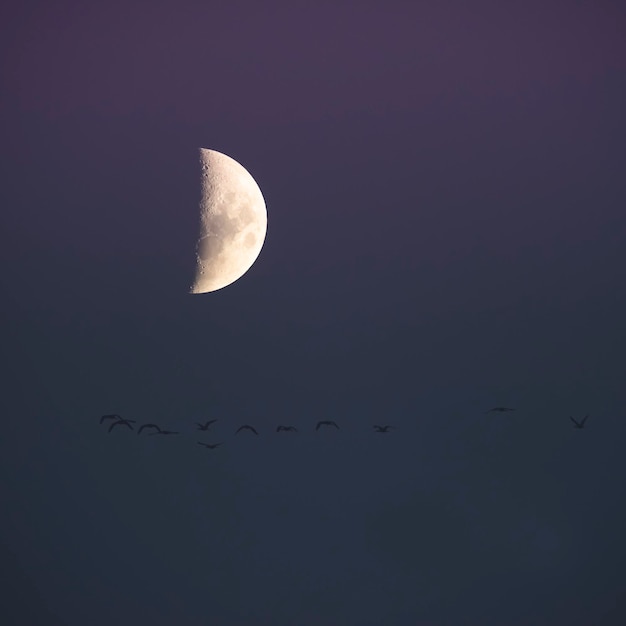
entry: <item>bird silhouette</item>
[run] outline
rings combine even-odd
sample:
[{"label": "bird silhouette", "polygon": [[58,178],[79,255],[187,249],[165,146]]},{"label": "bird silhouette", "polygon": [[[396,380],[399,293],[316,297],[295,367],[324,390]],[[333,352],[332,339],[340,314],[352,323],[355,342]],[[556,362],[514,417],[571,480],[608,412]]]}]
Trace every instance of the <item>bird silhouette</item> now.
[{"label": "bird silhouette", "polygon": [[161,431],[160,427],[159,426],[155,424],[148,423],[140,426],[140,427],[137,434],[139,435],[144,429],[149,428],[153,428],[157,430],[157,431]]},{"label": "bird silhouette", "polygon": [[323,425],[329,426],[333,426],[339,430],[339,426],[333,421],[327,420],[322,420],[324,421],[319,421],[316,426],[316,432]]},{"label": "bird silhouette", "polygon": [[217,421],[219,421],[217,419],[213,419],[205,422],[204,424],[200,423],[195,423],[197,424],[198,430],[207,431],[211,425]]},{"label": "bird silhouette", "polygon": [[276,429],[276,432],[282,432],[280,431],[287,432],[298,432],[297,428],[290,426],[279,425]]},{"label": "bird silhouette", "polygon": [[111,432],[115,426],[120,425],[124,425],[128,426],[131,430],[134,430],[130,422],[134,422],[136,420],[128,420],[120,418],[119,419],[119,420],[111,424],[111,425],[108,430],[108,433],[112,433]]},{"label": "bird silhouette", "polygon": [[119,415],[103,415],[100,419],[100,423],[104,422],[106,420],[113,420],[113,419],[117,420],[122,419]]},{"label": "bird silhouette", "polygon": [[252,431],[255,435],[258,435],[258,433],[256,430],[256,429],[249,425],[241,425],[237,430],[235,434],[236,434],[243,430],[248,430]]},{"label": "bird silhouette", "polygon": [[174,435],[181,434],[177,431],[172,431],[159,429],[158,431],[149,434],[152,435]]},{"label": "bird silhouette", "polygon": [[506,412],[515,411],[516,409],[504,407],[495,407],[487,411],[486,412],[486,413],[495,412]]},{"label": "bird silhouette", "polygon": [[377,433],[386,433],[393,428],[389,425],[382,426],[376,425],[374,425],[374,429],[375,429]]},{"label": "bird silhouette", "polygon": [[585,416],[582,420],[578,421],[571,416],[570,417],[570,421],[571,419],[574,424],[574,428],[581,429],[585,427],[585,422],[589,416],[585,414]]},{"label": "bird silhouette", "polygon": [[202,442],[197,442],[198,444],[203,446],[209,449],[214,449],[220,446],[222,444],[220,443],[210,444]]},{"label": "bird silhouette", "polygon": [[[118,413],[112,413],[109,415],[103,415],[100,419],[100,423],[104,422],[106,420],[121,420],[123,416],[116,414]],[[137,420],[126,420],[127,422],[131,422],[134,424]]]}]

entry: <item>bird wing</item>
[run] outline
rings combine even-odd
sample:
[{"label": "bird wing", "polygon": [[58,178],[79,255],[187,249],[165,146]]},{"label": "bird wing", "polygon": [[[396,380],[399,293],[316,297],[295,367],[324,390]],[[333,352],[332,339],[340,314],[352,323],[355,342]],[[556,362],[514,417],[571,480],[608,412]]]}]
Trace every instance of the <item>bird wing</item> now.
[{"label": "bird wing", "polygon": [[156,428],[158,432],[159,431],[162,429],[155,424],[144,424],[139,428],[138,433],[139,434],[141,433],[143,429],[148,428]]},{"label": "bird wing", "polygon": [[590,415],[585,415],[585,416],[581,421],[581,425],[584,425],[585,423],[585,422],[589,416]]},{"label": "bird wing", "polygon": [[339,428],[339,426],[333,421],[332,421],[328,423],[330,424],[328,425],[332,425],[335,426],[338,430]]},{"label": "bird wing", "polygon": [[248,425],[243,425],[235,432],[237,433],[240,431],[245,429],[250,430],[256,434],[258,435],[258,433],[252,426]]},{"label": "bird wing", "polygon": [[200,445],[204,446],[205,447],[210,447],[209,444],[208,444],[201,442],[198,441],[197,443]]},{"label": "bird wing", "polygon": [[578,426],[580,425],[578,421],[571,416],[569,416],[571,421],[576,425]]},{"label": "bird wing", "polygon": [[208,420],[206,423],[207,426],[209,426],[217,421],[218,421],[217,417],[216,419]]},{"label": "bird wing", "polygon": [[279,431],[283,430],[283,427],[279,425],[276,429],[276,432],[281,432]]},{"label": "bird wing", "polygon": [[109,434],[112,431],[115,426],[126,423],[122,421],[117,421],[112,423],[108,430]]}]

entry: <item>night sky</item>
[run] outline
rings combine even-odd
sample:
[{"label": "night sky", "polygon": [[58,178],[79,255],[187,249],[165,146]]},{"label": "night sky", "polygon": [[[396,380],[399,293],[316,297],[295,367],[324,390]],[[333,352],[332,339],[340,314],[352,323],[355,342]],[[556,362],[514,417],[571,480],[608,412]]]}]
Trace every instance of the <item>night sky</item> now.
[{"label": "night sky", "polygon": [[[3,427],[0,442],[0,623],[12,626],[617,626],[626,623],[626,411],[626,11],[619,2],[511,1],[126,1],[113,2],[11,2],[0,8],[0,229]],[[217,292],[191,296],[199,218],[200,146],[220,151],[239,161],[254,176],[267,202],[268,232],[260,257],[240,280]],[[153,437],[97,423],[105,412],[182,431],[178,437]],[[196,431],[195,421],[218,418],[210,435]],[[341,430],[314,428],[319,419],[335,419]],[[252,423],[261,434],[233,434],[242,423]],[[274,433],[280,423],[297,426],[298,434]],[[224,442],[216,451],[199,447],[197,440]],[[372,431],[380,423],[397,427],[383,436]],[[514,407],[515,413],[485,413],[493,406]],[[591,415],[582,431],[569,420]]]}]

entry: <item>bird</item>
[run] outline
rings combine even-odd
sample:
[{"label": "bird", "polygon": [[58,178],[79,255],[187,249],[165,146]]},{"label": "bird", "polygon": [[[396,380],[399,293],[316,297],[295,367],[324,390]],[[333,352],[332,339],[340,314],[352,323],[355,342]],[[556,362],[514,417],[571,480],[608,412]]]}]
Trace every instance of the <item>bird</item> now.
[{"label": "bird", "polygon": [[374,425],[374,429],[375,429],[377,433],[384,433],[389,432],[390,428],[391,430],[393,428],[389,425],[382,426],[376,425]]},{"label": "bird", "polygon": [[243,430],[251,430],[256,435],[258,435],[258,433],[256,430],[256,429],[249,425],[241,425],[237,430],[235,434],[236,434]]},{"label": "bird", "polygon": [[152,435],[174,435],[181,434],[177,431],[172,431],[159,429],[158,431],[149,434]]},{"label": "bird", "polygon": [[486,412],[486,413],[495,412],[506,412],[515,411],[516,409],[504,407],[495,407],[487,411]]},{"label": "bird", "polygon": [[578,421],[571,416],[570,417],[570,421],[571,419],[574,424],[574,428],[580,429],[584,428],[585,422],[589,416],[585,414],[585,417],[580,421]]},{"label": "bird", "polygon": [[279,425],[276,429],[276,432],[282,432],[280,431],[287,432],[298,432],[297,428],[290,426]]},{"label": "bird", "polygon": [[209,449],[214,449],[220,446],[222,444],[220,443],[210,444],[198,441],[197,443]]},{"label": "bird", "polygon": [[209,420],[203,424],[201,423],[196,423],[198,427],[199,430],[207,431],[211,425],[217,421],[217,419],[211,419],[213,420]]},{"label": "bird", "polygon": [[161,430],[159,426],[155,424],[153,424],[147,423],[149,424],[145,424],[141,425],[139,429],[137,434],[139,435],[144,429],[149,428],[153,428],[160,432]]},{"label": "bird", "polygon": [[[115,419],[117,420],[122,419],[120,415],[116,414],[107,414],[100,417],[99,423],[102,424],[105,420],[110,419]],[[134,423],[134,420],[126,420],[129,421],[133,421]]]},{"label": "bird", "polygon": [[109,434],[111,432],[115,426],[120,425],[124,425],[128,426],[131,430],[134,430],[130,422],[134,422],[136,420],[128,420],[120,418],[119,417],[118,421],[112,423],[108,430]]},{"label": "bird", "polygon": [[327,420],[322,420],[324,421],[319,421],[316,426],[316,431],[319,430],[320,426],[325,425],[329,426],[333,426],[339,430],[339,426],[333,421]]}]

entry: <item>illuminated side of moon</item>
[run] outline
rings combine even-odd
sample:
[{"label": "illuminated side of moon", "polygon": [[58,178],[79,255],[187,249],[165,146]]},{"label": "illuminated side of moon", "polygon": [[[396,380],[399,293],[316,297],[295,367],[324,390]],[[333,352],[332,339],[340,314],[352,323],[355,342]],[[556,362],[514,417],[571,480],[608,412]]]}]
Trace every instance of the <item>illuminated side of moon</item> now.
[{"label": "illuminated side of moon", "polygon": [[249,172],[234,159],[217,151],[200,148],[201,173],[200,232],[196,248],[196,274],[190,293],[197,294],[215,291],[230,285],[246,273],[254,263],[261,251],[267,231],[267,210],[261,190]]}]

